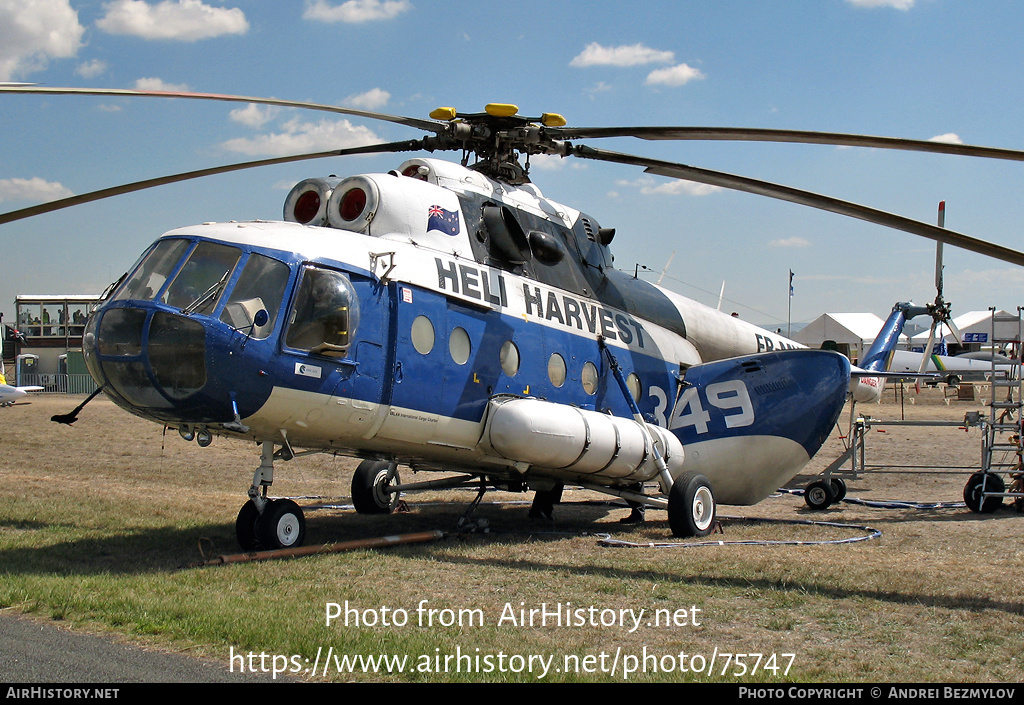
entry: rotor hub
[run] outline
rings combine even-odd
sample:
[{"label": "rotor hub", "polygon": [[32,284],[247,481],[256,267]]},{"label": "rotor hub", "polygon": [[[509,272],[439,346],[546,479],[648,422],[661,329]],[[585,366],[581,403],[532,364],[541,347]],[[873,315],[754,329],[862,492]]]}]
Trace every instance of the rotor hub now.
[{"label": "rotor hub", "polygon": [[436,139],[437,149],[461,149],[467,154],[462,163],[468,166],[468,156],[471,152],[478,161],[470,167],[492,178],[512,184],[528,183],[529,164],[521,161],[521,157],[536,154],[567,154],[566,143],[555,140],[547,134],[546,127],[561,127],[567,123],[562,116],[554,113],[544,113],[538,117],[520,116],[516,105],[491,103],[487,105],[484,112],[463,114],[450,107],[439,108],[430,113],[430,117],[447,122],[447,131]]}]

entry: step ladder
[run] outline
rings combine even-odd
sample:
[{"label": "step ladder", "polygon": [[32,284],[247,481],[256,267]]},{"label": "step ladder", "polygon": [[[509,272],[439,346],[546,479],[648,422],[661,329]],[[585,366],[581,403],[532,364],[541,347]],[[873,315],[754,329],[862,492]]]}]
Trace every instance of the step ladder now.
[{"label": "step ladder", "polygon": [[[1021,371],[1022,307],[1018,307],[1015,314],[1001,312],[991,309],[991,333],[989,340],[993,353],[1001,353],[1012,360],[1012,364],[999,363],[993,354],[990,373],[991,395],[989,414],[982,436],[982,448],[981,471],[972,475],[964,489],[964,501],[973,512],[989,512],[1000,506],[1005,498],[1011,498],[1019,508],[1024,505],[1024,475],[1021,465],[1024,442],[1021,423],[1024,406],[1022,395],[1024,388]],[[1003,474],[1009,475],[1009,482],[1004,481]]]}]

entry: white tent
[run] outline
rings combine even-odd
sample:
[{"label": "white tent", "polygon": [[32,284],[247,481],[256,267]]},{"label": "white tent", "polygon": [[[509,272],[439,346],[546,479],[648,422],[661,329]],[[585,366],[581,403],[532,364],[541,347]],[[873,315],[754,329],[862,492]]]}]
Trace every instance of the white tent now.
[{"label": "white tent", "polygon": [[[992,311],[985,310],[968,312],[954,318],[953,322],[959,330],[963,336],[963,342],[968,345],[973,343],[984,344],[988,343],[992,336]],[[997,327],[995,333],[997,339],[1011,339],[1017,337],[1017,326],[1015,320],[1013,324],[1000,323]],[[923,349],[927,342],[929,334],[927,329],[911,338],[911,347]],[[947,344],[957,342],[950,330],[945,325],[940,329]],[[1015,316],[999,309],[996,313],[999,316]],[[915,322],[926,322],[926,317],[915,318]]]},{"label": "white tent", "polygon": [[885,321],[872,313],[826,313],[810,323],[793,336],[794,340],[813,348],[819,348],[825,340],[849,345],[851,357],[859,359],[875,340]]}]

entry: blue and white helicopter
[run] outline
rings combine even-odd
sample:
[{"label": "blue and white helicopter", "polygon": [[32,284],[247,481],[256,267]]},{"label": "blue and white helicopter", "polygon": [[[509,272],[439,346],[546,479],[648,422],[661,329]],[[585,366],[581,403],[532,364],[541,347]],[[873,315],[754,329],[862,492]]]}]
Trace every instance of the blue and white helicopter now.
[{"label": "blue and white helicopter", "polygon": [[[614,269],[609,246],[615,233],[589,215],[546,198],[528,178],[529,156],[543,154],[636,165],[647,172],[758,193],[848,215],[1024,264],[1024,254],[927,224],[811,193],[741,177],[577,144],[576,139],[627,136],[649,139],[721,139],[846,144],[1022,160],[1022,152],[909,140],[774,130],[698,128],[569,128],[560,116],[521,117],[516,107],[497,103],[474,115],[441,108],[425,120],[308,103],[210,94],[4,86],[0,92],[174,97],[285,105],[386,120],[430,133],[422,139],[237,164],[138,182],[0,215],[0,223],[122,193],[233,170],[306,159],[368,153],[462,151],[462,164],[414,155],[386,173],[309,179],[295,186],[285,201],[283,222],[210,223],[176,229],[160,237],[113,288],[89,319],[83,344],[89,370],[104,394],[133,414],[177,429],[183,438],[208,446],[215,434],[260,442],[261,459],[235,524],[243,550],[299,546],[306,532],[303,511],[294,501],[268,497],[277,461],[289,460],[303,449],[364,458],[353,476],[352,501],[360,513],[388,513],[402,493],[425,489],[492,486],[538,492],[534,507],[547,514],[563,483],[572,483],[666,510],[676,536],[706,535],[712,530],[718,504],[754,505],[794,477],[825,442],[847,398],[876,399],[883,385],[836,353],[811,349]],[[403,484],[398,467],[447,473],[442,479]]]}]

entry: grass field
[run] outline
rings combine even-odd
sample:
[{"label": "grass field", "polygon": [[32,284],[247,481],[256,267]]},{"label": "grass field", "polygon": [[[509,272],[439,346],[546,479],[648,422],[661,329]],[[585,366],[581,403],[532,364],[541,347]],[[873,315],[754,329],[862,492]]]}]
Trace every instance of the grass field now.
[{"label": "grass field", "polygon": [[[448,537],[431,543],[229,566],[189,568],[206,555],[235,552],[234,519],[258,462],[258,447],[217,438],[206,450],[123,412],[102,398],[91,403],[73,428],[48,422],[51,415],[69,410],[78,400],[41,396],[2,411],[5,451],[0,462],[0,608],[226,663],[231,655],[253,655],[247,665],[318,680],[469,681],[699,681],[816,682],[1019,681],[1024,675],[1024,584],[1021,580],[1023,516],[1009,508],[978,516],[964,509],[883,509],[847,504],[811,513],[797,495],[781,494],[751,508],[720,507],[723,515],[842,523],[881,530],[880,538],[845,544],[737,545],[739,541],[818,541],[866,536],[863,528],[724,520],[719,545],[606,546],[599,535],[640,543],[671,542],[665,513],[653,511],[644,526],[623,528],[616,523],[627,511],[588,491],[568,490],[552,524],[527,520],[528,495],[490,493],[473,518],[486,520],[489,530],[461,533],[455,528],[473,493],[420,495],[408,499],[410,512],[374,519],[342,507],[307,512],[307,543],[314,544],[437,529]],[[976,463],[981,451],[978,430],[898,427],[870,432],[869,463],[960,466]],[[966,474],[917,469],[910,472],[875,472],[850,482],[851,498],[959,501]],[[353,462],[320,454],[277,464],[274,496],[317,497],[346,505]],[[979,405],[944,404],[932,392],[904,410],[890,402],[867,410],[874,416],[959,419]],[[801,486],[841,450],[841,441],[834,438],[793,487]],[[341,660],[356,654],[406,659],[373,664]],[[341,611],[328,625],[327,612]]]}]

